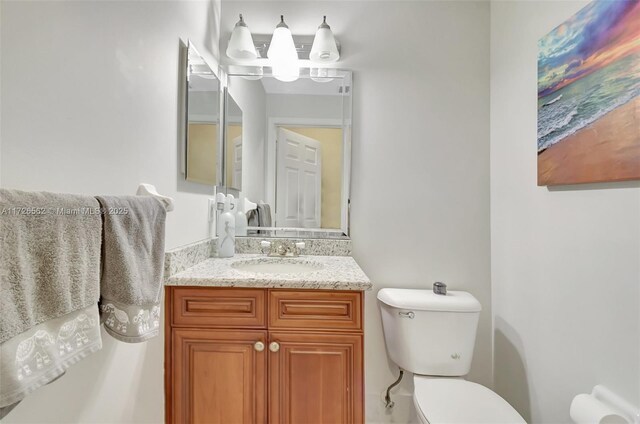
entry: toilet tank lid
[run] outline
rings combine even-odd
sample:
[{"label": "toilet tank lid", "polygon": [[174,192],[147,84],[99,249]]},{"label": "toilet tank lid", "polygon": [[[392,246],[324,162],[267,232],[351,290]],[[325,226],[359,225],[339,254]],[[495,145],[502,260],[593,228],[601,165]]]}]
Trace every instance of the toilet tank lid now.
[{"label": "toilet tank lid", "polygon": [[514,408],[500,396],[486,387],[479,384],[461,379],[447,378],[437,378],[421,376],[414,376],[414,401],[419,413],[431,424],[526,424],[526,422]]},{"label": "toilet tank lid", "polygon": [[395,308],[416,310],[450,312],[480,312],[482,308],[478,300],[469,293],[462,291],[448,291],[446,295],[441,295],[435,294],[432,290],[418,289],[383,288],[378,292],[377,297],[380,302]]}]

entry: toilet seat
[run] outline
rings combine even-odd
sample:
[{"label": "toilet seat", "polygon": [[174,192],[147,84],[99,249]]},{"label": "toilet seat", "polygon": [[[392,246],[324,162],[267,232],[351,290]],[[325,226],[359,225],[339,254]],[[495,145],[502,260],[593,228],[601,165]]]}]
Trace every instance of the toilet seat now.
[{"label": "toilet seat", "polygon": [[526,422],[511,405],[493,391],[479,384],[461,379],[451,378],[442,378],[414,375],[414,392],[413,397],[418,416],[423,423],[430,424],[526,424]]}]

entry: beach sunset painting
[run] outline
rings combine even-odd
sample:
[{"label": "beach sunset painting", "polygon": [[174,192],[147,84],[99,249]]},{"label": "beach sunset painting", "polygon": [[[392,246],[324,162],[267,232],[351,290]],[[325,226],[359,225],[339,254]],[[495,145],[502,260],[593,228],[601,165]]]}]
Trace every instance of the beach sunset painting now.
[{"label": "beach sunset painting", "polygon": [[633,180],[640,180],[640,0],[595,0],[538,41],[538,123],[537,128],[538,186]]}]

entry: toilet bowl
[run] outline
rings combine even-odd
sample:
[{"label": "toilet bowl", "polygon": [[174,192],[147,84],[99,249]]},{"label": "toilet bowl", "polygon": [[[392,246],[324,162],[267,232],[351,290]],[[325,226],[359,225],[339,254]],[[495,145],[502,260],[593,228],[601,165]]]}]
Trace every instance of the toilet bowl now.
[{"label": "toilet bowl", "polygon": [[379,291],[377,297],[379,301],[387,352],[391,360],[402,369],[414,374],[414,389],[413,398],[419,419],[425,424],[522,424],[527,423],[508,402],[485,386],[462,379],[470,371],[479,316],[482,308],[478,300],[469,293],[460,291],[447,291],[444,284],[438,282],[433,291],[426,290],[386,288]]},{"label": "toilet bowl", "polygon": [[526,422],[510,404],[494,392],[482,385],[458,378],[438,378],[426,376],[415,375],[413,399],[419,421],[424,424],[526,424]]}]

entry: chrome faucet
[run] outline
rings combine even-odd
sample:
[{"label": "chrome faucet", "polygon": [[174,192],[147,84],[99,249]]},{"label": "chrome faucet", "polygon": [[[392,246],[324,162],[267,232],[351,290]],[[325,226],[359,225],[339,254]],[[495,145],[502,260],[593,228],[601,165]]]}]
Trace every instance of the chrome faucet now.
[{"label": "chrome faucet", "polygon": [[303,249],[305,248],[305,242],[294,242],[291,240],[274,240],[272,241],[262,241],[261,246],[264,252],[267,247],[269,249],[266,256],[273,257],[298,257]]}]

